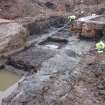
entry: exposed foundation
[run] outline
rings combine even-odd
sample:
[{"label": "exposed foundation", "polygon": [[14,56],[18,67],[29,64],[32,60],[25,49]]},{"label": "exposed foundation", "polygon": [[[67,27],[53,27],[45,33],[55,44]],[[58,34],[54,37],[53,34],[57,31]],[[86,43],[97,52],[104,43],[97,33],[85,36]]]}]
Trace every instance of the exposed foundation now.
[{"label": "exposed foundation", "polygon": [[72,30],[75,34],[76,32],[76,35],[88,38],[96,38],[94,39],[99,40],[104,34],[105,23],[104,19],[105,21],[105,16],[101,15],[98,15],[94,16],[89,16],[80,18],[74,22],[71,28],[71,32]]}]

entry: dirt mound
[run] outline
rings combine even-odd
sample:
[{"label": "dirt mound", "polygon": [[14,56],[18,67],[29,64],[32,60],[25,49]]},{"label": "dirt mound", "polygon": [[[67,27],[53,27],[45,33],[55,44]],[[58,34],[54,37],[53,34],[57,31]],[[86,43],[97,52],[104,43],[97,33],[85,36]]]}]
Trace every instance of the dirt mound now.
[{"label": "dirt mound", "polygon": [[[105,9],[104,8],[104,4],[105,4],[104,0],[99,1],[97,0],[83,0],[83,2],[80,2],[80,0],[52,0],[54,1],[50,0],[1,0],[0,3],[0,18],[5,18],[12,19],[20,17],[33,16],[40,15],[38,14],[49,15],[55,15],[62,14],[71,13],[75,14],[74,13],[78,15],[86,15],[90,13],[92,13],[103,14]],[[81,12],[82,10],[82,14]]]},{"label": "dirt mound", "polygon": [[[28,0],[1,0],[0,3],[0,17],[2,18],[6,18],[13,19],[19,17],[30,15],[32,16],[33,14],[36,15],[40,13],[41,6],[40,8],[40,5],[39,7],[37,3],[33,3],[32,1]],[[37,8],[39,9],[36,9]]]}]

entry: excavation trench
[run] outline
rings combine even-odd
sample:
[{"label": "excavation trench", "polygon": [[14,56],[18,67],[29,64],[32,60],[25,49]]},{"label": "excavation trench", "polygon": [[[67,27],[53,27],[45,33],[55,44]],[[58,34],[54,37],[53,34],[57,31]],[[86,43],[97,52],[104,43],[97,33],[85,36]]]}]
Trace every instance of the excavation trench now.
[{"label": "excavation trench", "polygon": [[[0,71],[0,104],[2,99],[2,98],[6,97],[11,94],[13,90],[17,88],[19,81],[21,81],[24,76],[27,75],[32,75],[33,73],[37,73],[43,61],[47,60],[55,55],[55,52],[48,49],[43,49],[36,47],[35,42],[32,42],[33,45],[27,49],[24,50],[18,53],[17,53],[5,58],[6,59],[1,60]],[[39,38],[42,42],[40,43],[43,43],[43,36],[44,38],[45,36],[46,40],[50,40],[51,39],[47,37],[57,33],[58,31],[64,27],[64,25],[63,27],[64,22],[63,18],[58,19],[60,18],[55,19],[56,18],[47,21],[49,22],[47,24],[46,21],[41,23],[42,22],[37,23],[37,22],[32,24],[28,26],[30,33],[30,37],[29,35],[28,40],[29,42],[33,41],[30,39],[37,39],[37,43],[39,43]],[[53,41],[51,37],[52,42],[59,44],[60,47],[60,43],[63,44],[67,43],[67,40],[65,39],[63,40],[59,39],[54,39]],[[55,22],[56,21],[60,22],[58,21],[63,21],[63,23],[61,23],[61,25],[58,23],[54,24]],[[43,24],[41,28],[40,25],[40,24]],[[53,29],[54,30],[50,32],[51,29]],[[55,26],[58,27],[60,28],[55,28]],[[47,27],[44,26],[47,25]],[[41,45],[40,44],[36,44],[39,45]],[[42,40],[41,38],[42,35]],[[7,92],[7,96],[6,94]],[[43,28],[45,29],[42,29]],[[44,32],[41,32],[42,31]],[[43,34],[44,33],[46,34]],[[9,91],[11,92],[8,92]]]},{"label": "excavation trench", "polygon": [[[23,70],[27,72],[37,72],[37,71],[41,66],[42,62],[43,62],[54,56],[57,53],[53,50],[52,52],[52,49],[56,48],[60,49],[66,46],[68,42],[68,40],[66,38],[62,37],[61,33],[63,33],[66,28],[66,32],[67,32],[65,36],[69,37],[69,32],[67,28],[68,28],[67,23],[67,19],[63,17],[55,17],[57,16],[48,18],[48,20],[45,19],[45,20],[36,21],[27,25],[25,25],[29,31],[29,37],[27,39],[27,43],[31,46],[18,53],[12,55],[6,58],[6,64],[9,65],[13,66],[15,68]],[[49,48],[45,48],[45,46],[47,47]],[[60,32],[61,31],[63,32]],[[56,37],[53,37],[54,36]]]},{"label": "excavation trench", "polygon": [[[39,32],[38,34],[36,31],[36,24],[35,27],[32,23],[31,27],[33,26],[30,31],[29,42],[29,43],[32,42],[32,44],[29,48],[25,49],[22,51],[12,55],[6,58],[5,65],[13,68],[15,69],[16,73],[23,72],[21,77],[22,77],[26,78],[20,82],[19,83],[15,89],[8,97],[3,99],[3,103],[8,103],[8,105],[16,105],[17,103],[20,105],[21,103],[25,103],[25,105],[34,105],[34,101],[32,101],[35,97],[35,101],[36,105],[42,105],[38,103],[40,102],[39,101],[43,104],[46,100],[46,104],[49,100],[49,104],[52,105],[54,101],[54,97],[60,98],[62,95],[62,97],[70,91],[75,81],[78,77],[79,72],[78,71],[80,59],[81,59],[82,55],[89,51],[94,42],[92,41],[80,40],[76,38],[78,37],[71,35],[73,34],[69,31],[69,27],[63,23],[63,25],[54,27],[57,24],[53,24],[46,30],[48,31],[43,33],[43,34]],[[43,101],[42,97],[44,93],[42,92],[48,92],[49,93],[45,96],[49,98],[47,98]],[[20,77],[15,76],[16,81],[20,79]],[[55,99],[56,103],[58,100]],[[55,93],[52,95],[53,91]],[[32,102],[31,104],[29,103]]]}]

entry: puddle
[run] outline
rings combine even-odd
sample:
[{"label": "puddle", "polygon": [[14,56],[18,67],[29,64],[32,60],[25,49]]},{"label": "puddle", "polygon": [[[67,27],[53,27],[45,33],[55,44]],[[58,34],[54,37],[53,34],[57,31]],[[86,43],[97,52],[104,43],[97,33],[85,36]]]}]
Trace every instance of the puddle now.
[{"label": "puddle", "polygon": [[40,43],[38,44],[41,45],[46,46],[46,47],[54,49],[58,49],[63,47],[69,42],[65,39],[62,39],[49,37],[47,39]]},{"label": "puddle", "polygon": [[21,76],[18,75],[14,73],[8,71],[2,70],[0,72],[0,91],[4,91],[10,87],[12,86],[10,85],[14,85],[13,84],[20,80]]},{"label": "puddle", "polygon": [[56,49],[58,49],[59,46],[55,45],[46,45],[46,47]]}]

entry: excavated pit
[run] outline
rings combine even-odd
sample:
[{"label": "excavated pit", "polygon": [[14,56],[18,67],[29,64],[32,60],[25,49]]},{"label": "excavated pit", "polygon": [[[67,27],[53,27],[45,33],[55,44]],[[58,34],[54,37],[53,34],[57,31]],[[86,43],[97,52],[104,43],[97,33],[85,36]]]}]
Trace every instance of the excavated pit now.
[{"label": "excavated pit", "polygon": [[[2,59],[6,59],[2,61],[0,61],[4,63],[3,64],[1,63],[0,68],[1,66],[0,73],[0,103],[1,105],[1,100],[5,97],[9,96],[18,86],[19,81],[21,81],[25,74],[26,75],[32,75],[33,73],[37,73],[37,72],[41,67],[42,62],[43,62],[49,59],[55,55],[55,52],[49,49],[43,49],[36,47],[36,45],[35,45],[33,46],[32,46],[23,50],[22,51]],[[29,30],[30,36],[28,37],[28,41],[33,40],[31,39],[37,39],[37,40],[38,42],[41,37],[45,36],[45,37],[50,33],[50,29],[51,27],[55,28],[54,25],[56,22],[57,21],[60,21],[64,18],[59,18],[58,16],[57,20],[54,17],[54,21],[53,21],[53,17],[51,20],[42,20],[38,22],[31,23],[27,25],[27,29]],[[64,40],[56,40],[59,44],[60,46],[60,43],[66,43],[66,41]],[[58,24],[56,24],[56,28],[57,27]],[[59,27],[61,27],[62,26],[58,26]],[[52,21],[54,22],[53,24]],[[60,23],[63,24],[65,23]],[[38,40],[37,38],[39,38]],[[3,67],[2,69],[2,65]],[[44,34],[45,33],[47,34]]]},{"label": "excavated pit", "polygon": [[[49,27],[47,33],[42,34],[36,33],[30,34],[29,39],[29,41],[35,40],[30,47],[22,51],[12,55],[8,57],[7,62],[6,60],[6,65],[11,66],[18,70],[27,72],[28,73],[23,81],[20,82],[15,91],[6,98],[5,99],[4,98],[2,103],[5,105],[8,103],[8,105],[19,105],[23,104],[28,105],[57,105],[65,105],[66,96],[71,95],[71,92],[73,87],[78,79],[80,74],[80,70],[81,70],[83,65],[81,63],[80,65],[80,60],[83,55],[89,51],[89,50],[93,45],[94,41],[88,40],[81,40],[74,36],[72,34],[69,30],[69,26],[65,27],[64,23],[63,26],[59,28],[54,27],[54,30],[50,30]],[[66,104],[69,105],[71,104]]]},{"label": "excavated pit", "polygon": [[[71,46],[75,46],[74,48],[76,48],[77,47],[73,44],[78,43],[78,42],[77,38],[72,36],[72,33],[70,33],[68,24],[66,24],[64,23],[68,21],[63,17],[51,17],[47,19],[49,20],[43,19],[40,20],[42,21],[36,21],[32,23],[26,24],[26,26],[29,31],[30,35],[27,40],[31,42],[32,40],[32,46],[29,46],[31,47],[25,49],[22,51],[7,57],[6,64],[7,65],[11,66],[22,71],[28,72],[31,73],[37,73],[40,69],[43,63],[43,62],[47,61],[51,58],[53,57],[63,49],[70,49],[73,54],[73,52],[75,53],[72,48],[74,47]],[[61,49],[60,51],[57,49]],[[45,29],[46,31],[46,32],[44,31]],[[77,51],[76,54],[78,53]],[[46,28],[45,26],[46,24]],[[42,29],[42,33],[41,31]],[[51,30],[52,29],[54,30]]]},{"label": "excavated pit", "polygon": [[[51,17],[47,19],[42,19],[38,21],[35,21],[31,23],[25,24],[25,28],[26,26],[29,31],[29,35],[30,34],[28,38],[27,37],[28,42],[32,42],[32,46],[31,46],[20,52],[12,55],[7,58],[6,64],[15,67],[13,68],[17,68],[27,72],[37,72],[41,66],[41,64],[47,60],[52,57],[57,53],[51,49],[47,49],[43,47],[47,45],[48,43],[49,45],[49,47],[63,48],[68,43],[67,39],[63,37],[61,38],[59,38],[60,35],[59,32],[60,31],[63,29],[65,29],[64,27],[67,20],[67,19],[63,17],[55,16],[56,17]],[[56,38],[54,37],[53,39],[52,35],[53,37],[54,35],[58,36]],[[62,33],[64,31],[60,32]],[[68,33],[67,36],[69,36]],[[50,45],[51,43],[51,47]],[[41,45],[41,49],[40,47]],[[59,33],[59,36],[58,35]]]}]

